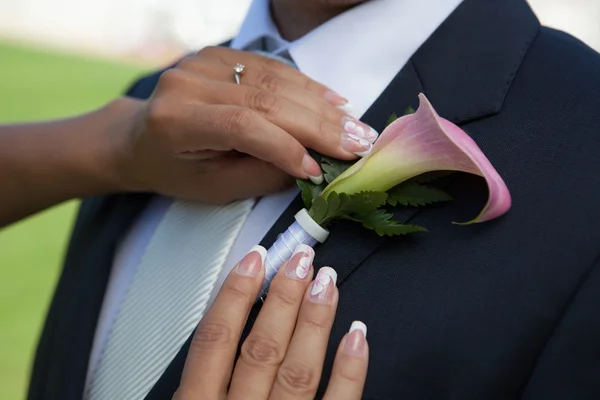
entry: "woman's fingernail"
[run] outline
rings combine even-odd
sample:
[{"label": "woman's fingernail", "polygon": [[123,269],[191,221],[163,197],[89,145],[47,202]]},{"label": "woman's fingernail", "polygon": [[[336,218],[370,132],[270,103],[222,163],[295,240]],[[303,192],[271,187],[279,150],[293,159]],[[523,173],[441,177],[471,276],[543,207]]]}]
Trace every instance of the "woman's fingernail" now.
[{"label": "woman's fingernail", "polygon": [[239,275],[251,277],[256,277],[261,270],[267,255],[267,251],[263,246],[257,245],[250,250],[237,266],[236,271]]},{"label": "woman's fingernail", "polygon": [[334,269],[327,267],[322,267],[319,271],[314,281],[309,295],[309,299],[315,302],[322,303],[326,303],[330,301],[332,296],[337,279],[337,274]]},{"label": "woman's fingernail", "polygon": [[302,280],[306,278],[311,268],[314,257],[314,251],[309,245],[301,244],[296,247],[292,256],[289,261],[286,265],[285,270],[285,274],[290,278],[298,280]]},{"label": "woman's fingernail", "polygon": [[328,102],[337,107],[343,107],[349,104],[348,100],[334,91],[328,90],[330,91],[325,92],[324,97]]},{"label": "woman's fingernail", "polygon": [[367,140],[354,134],[343,132],[341,139],[341,145],[343,149],[360,157],[364,157],[369,154],[373,146],[373,144]]},{"label": "woman's fingernail", "polygon": [[360,356],[364,355],[366,343],[367,326],[363,322],[359,321],[354,321],[351,326],[344,346],[344,352],[347,354]]},{"label": "woman's fingernail", "polygon": [[304,171],[309,177],[309,178],[314,184],[319,185],[323,182],[323,175],[320,167],[318,163],[307,153],[304,156],[302,163],[302,167]]},{"label": "woman's fingernail", "polygon": [[379,135],[373,128],[354,118],[350,116],[344,116],[342,119],[342,125],[345,133],[353,134],[357,136],[368,140],[369,142],[374,143]]},{"label": "woman's fingernail", "polygon": [[336,107],[338,108],[346,114],[352,115],[354,110],[354,108],[352,104],[348,102],[346,104],[338,106]]},{"label": "woman's fingernail", "polygon": [[319,176],[309,176],[309,178],[315,185],[319,185],[322,184],[324,179],[322,174]]}]

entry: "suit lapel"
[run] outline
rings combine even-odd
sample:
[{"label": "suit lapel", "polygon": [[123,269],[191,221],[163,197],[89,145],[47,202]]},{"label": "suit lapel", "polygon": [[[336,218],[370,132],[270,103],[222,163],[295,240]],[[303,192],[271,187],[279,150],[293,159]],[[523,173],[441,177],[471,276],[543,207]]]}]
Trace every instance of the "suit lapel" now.
[{"label": "suit lapel", "polygon": [[500,110],[517,71],[533,40],[538,34],[540,27],[539,22],[524,0],[465,0],[414,55],[412,62],[428,97],[440,115],[458,124],[497,114]]}]

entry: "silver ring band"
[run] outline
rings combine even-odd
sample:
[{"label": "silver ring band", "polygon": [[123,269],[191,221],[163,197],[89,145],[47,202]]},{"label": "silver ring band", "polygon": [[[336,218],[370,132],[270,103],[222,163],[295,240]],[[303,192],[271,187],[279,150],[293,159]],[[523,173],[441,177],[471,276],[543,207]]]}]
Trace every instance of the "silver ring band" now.
[{"label": "silver ring band", "polygon": [[241,77],[243,76],[245,69],[245,65],[238,63],[233,67],[234,72],[234,76],[235,80],[238,85],[241,84]]}]

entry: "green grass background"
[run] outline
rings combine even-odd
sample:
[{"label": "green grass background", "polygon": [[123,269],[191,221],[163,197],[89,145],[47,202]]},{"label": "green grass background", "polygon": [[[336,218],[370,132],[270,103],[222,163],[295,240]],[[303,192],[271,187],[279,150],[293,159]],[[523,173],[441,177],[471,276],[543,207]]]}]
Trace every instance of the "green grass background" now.
[{"label": "green grass background", "polygon": [[[24,399],[30,366],[47,308],[60,271],[60,265],[77,204],[72,200],[0,231],[0,400]],[[0,124],[18,121],[31,121],[68,116],[97,108],[121,93],[128,84],[143,72],[145,68],[43,51],[28,47],[0,42]]]}]

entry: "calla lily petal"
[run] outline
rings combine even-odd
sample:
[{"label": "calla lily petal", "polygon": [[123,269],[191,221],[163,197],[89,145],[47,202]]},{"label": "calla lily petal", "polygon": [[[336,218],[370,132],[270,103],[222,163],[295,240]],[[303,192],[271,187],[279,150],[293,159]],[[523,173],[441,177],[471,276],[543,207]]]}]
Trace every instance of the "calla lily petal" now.
[{"label": "calla lily petal", "polygon": [[449,121],[440,117],[426,97],[420,93],[420,105],[416,113],[399,118],[387,127],[382,133],[368,156],[357,162],[326,187],[322,195],[326,197],[332,191],[349,194],[364,191],[386,191],[407,180],[423,173],[442,170],[467,172],[485,178],[489,191],[488,201],[478,216],[465,224],[488,221],[506,213],[511,205],[511,197],[507,187],[498,173],[473,140],[461,129]]}]

